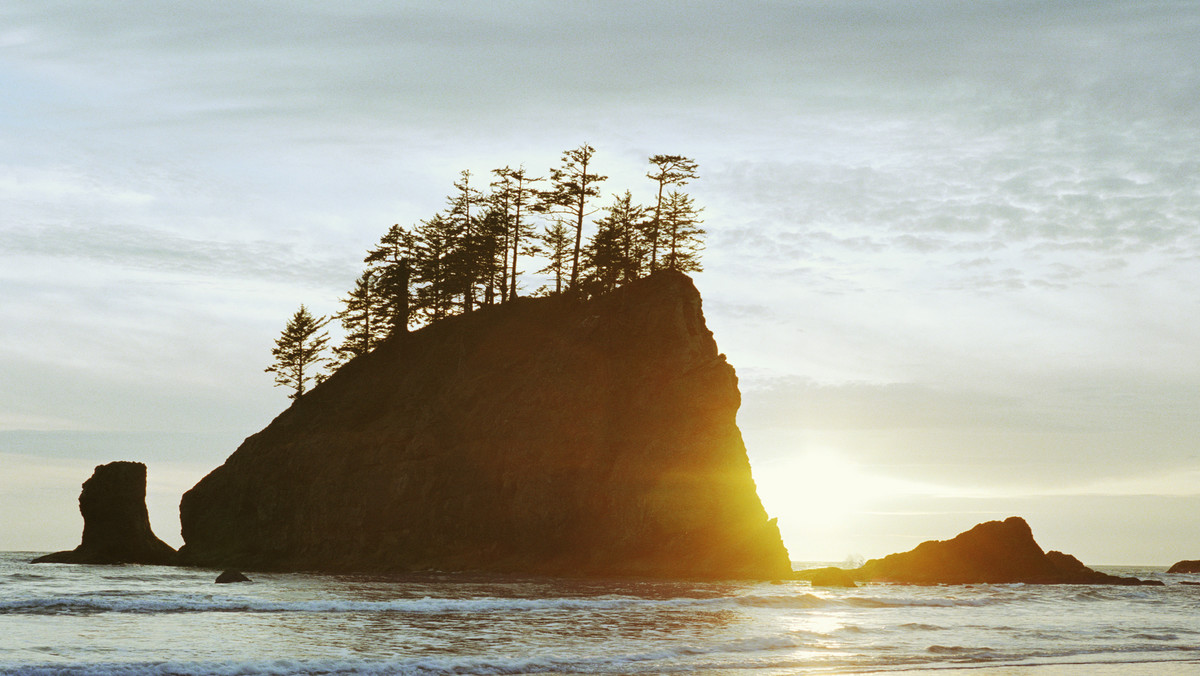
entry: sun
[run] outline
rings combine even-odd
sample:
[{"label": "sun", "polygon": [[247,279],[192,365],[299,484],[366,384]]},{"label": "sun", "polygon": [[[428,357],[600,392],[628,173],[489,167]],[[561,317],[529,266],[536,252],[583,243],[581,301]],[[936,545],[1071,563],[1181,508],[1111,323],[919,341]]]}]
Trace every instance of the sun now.
[{"label": "sun", "polygon": [[837,525],[843,523],[849,515],[863,507],[868,500],[869,481],[856,465],[838,452],[828,449],[814,449],[773,461],[763,462],[763,471],[757,478],[760,495],[770,511],[770,506],[775,506],[792,517],[808,515],[823,522]]},{"label": "sun", "polygon": [[849,455],[835,448],[819,447],[792,453],[779,453],[755,463],[754,473],[761,500],[770,515],[777,518],[785,542],[794,558],[808,560],[839,561],[861,554],[851,549],[854,535],[867,525],[873,508],[914,490],[903,481],[871,473],[852,460]]}]

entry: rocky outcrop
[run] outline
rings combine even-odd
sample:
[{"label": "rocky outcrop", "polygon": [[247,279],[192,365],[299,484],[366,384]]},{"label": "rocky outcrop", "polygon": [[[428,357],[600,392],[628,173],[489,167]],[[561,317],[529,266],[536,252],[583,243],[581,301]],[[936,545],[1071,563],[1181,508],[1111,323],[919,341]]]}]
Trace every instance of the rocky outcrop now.
[{"label": "rocky outcrop", "polygon": [[[1086,567],[1077,558],[1056,551],[1044,552],[1034,539],[1027,523],[1019,517],[1011,517],[1005,520],[982,523],[947,541],[925,541],[909,552],[893,554],[880,559],[869,560],[858,569],[847,571],[854,580],[924,585],[943,584],[1025,583],[1032,584],[1162,584],[1157,581],[1145,581],[1135,578],[1112,576]],[[796,575],[806,580],[805,570]]]},{"label": "rocky outcrop", "polygon": [[588,302],[556,298],[526,299],[444,320],[390,341],[350,363],[301,398],[182,497],[183,560],[189,564],[246,569],[306,569],[332,571],[480,570],[546,574],[772,578],[789,577],[791,568],[777,528],[760,503],[735,417],[740,401],[736,376],[705,325],[700,297],[690,279],[680,273],[658,273]]},{"label": "rocky outcrop", "polygon": [[1148,585],[1159,586],[1165,584],[1157,580],[1144,580],[1132,577],[1116,576],[1097,571],[1086,566],[1076,557],[1056,551],[1048,551],[1046,557],[1061,575],[1061,579],[1057,583],[1074,584],[1138,585]]},{"label": "rocky outcrop", "polygon": [[1168,569],[1167,573],[1186,574],[1200,573],[1200,561],[1194,560],[1184,560],[1174,564]]},{"label": "rocky outcrop", "polygon": [[127,563],[168,565],[176,563],[176,551],[154,535],[151,529],[145,500],[147,469],[143,463],[118,461],[96,467],[92,476],[83,483],[79,501],[80,511],[85,521],[81,544],[73,550],[58,552],[34,559],[34,563],[120,564]]},{"label": "rocky outcrop", "polygon": [[809,569],[797,572],[796,576],[807,580],[815,587],[857,587],[852,571],[837,567],[825,567],[821,568]]},{"label": "rocky outcrop", "polygon": [[231,569],[229,569],[222,572],[215,580],[215,584],[224,584],[250,582],[249,578],[239,571]]}]

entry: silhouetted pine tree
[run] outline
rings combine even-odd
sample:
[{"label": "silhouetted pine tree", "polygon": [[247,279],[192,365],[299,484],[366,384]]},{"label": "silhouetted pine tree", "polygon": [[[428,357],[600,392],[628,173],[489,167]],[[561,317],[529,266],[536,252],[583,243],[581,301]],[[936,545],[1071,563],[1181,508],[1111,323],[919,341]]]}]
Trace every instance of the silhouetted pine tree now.
[{"label": "silhouetted pine tree", "polygon": [[417,254],[413,262],[414,309],[431,322],[453,315],[461,305],[457,298],[465,286],[461,269],[455,260],[460,244],[460,235],[455,224],[439,213],[431,218],[422,222],[415,228],[416,248]]},{"label": "silhouetted pine tree", "polygon": [[292,388],[289,398],[296,400],[305,393],[310,382],[320,383],[325,377],[319,368],[329,360],[322,354],[329,339],[328,333],[321,331],[330,320],[325,317],[313,317],[303,303],[286,325],[272,350],[273,363],[264,371],[275,373],[275,385]]},{"label": "silhouetted pine tree", "polygon": [[589,276],[598,284],[599,291],[606,291],[639,278],[648,266],[647,257],[649,250],[645,240],[648,223],[646,219],[646,209],[633,203],[632,194],[627,190],[622,196],[614,195],[612,204],[604,208],[606,215],[595,222],[598,229],[589,241],[585,257]]},{"label": "silhouetted pine tree", "polygon": [[543,178],[529,176],[523,167],[515,170],[507,167],[493,171],[500,177],[493,185],[492,203],[502,209],[504,218],[507,250],[507,287],[503,300],[511,300],[518,296],[518,279],[519,275],[518,260],[521,255],[529,256],[537,253],[536,242],[531,241],[534,225],[529,216],[533,199],[537,192],[535,187]]},{"label": "silhouetted pine tree", "polygon": [[664,190],[667,185],[684,186],[689,180],[697,178],[697,163],[692,159],[678,155],[653,155],[648,159],[653,168],[646,175],[657,183],[657,196],[649,229],[650,261],[650,272],[658,269],[658,255],[660,240],[660,234],[664,213]]},{"label": "silhouetted pine tree", "polygon": [[452,184],[456,192],[447,198],[448,205],[444,217],[459,241],[452,254],[450,259],[452,283],[461,289],[463,312],[470,312],[474,309],[477,289],[484,284],[484,271],[485,267],[482,255],[484,248],[476,218],[472,214],[472,207],[476,206],[482,199],[480,192],[470,186],[470,172],[464,169],[460,174],[460,180]]},{"label": "silhouetted pine tree", "polygon": [[511,248],[512,202],[512,187],[511,166],[491,170],[496,179],[490,184],[491,191],[486,198],[489,205],[489,221],[499,240],[499,262],[500,272],[497,280],[501,304],[507,301],[510,287],[509,278],[510,271],[509,256]]},{"label": "silhouetted pine tree", "polygon": [[551,170],[550,178],[551,188],[539,194],[548,209],[567,216],[574,229],[574,242],[569,287],[573,291],[579,291],[580,256],[583,238],[583,227],[585,219],[589,213],[586,200],[599,195],[598,184],[608,177],[588,172],[595,149],[585,144],[563,152],[560,166]]},{"label": "silhouetted pine tree", "polygon": [[705,231],[699,227],[702,222],[698,214],[704,209],[696,207],[691,196],[673,190],[662,203],[661,235],[664,253],[662,267],[683,272],[702,271],[699,254],[703,247],[703,238]]},{"label": "silhouetted pine tree", "polygon": [[477,224],[478,237],[476,251],[480,266],[480,281],[482,288],[484,304],[489,305],[504,301],[507,297],[508,254],[507,239],[507,219],[503,211],[491,205],[491,196],[489,196],[486,209]]},{"label": "silhouetted pine tree", "polygon": [[384,312],[385,322],[389,327],[389,336],[407,332],[414,317],[411,299],[412,262],[417,254],[416,239],[412,232],[396,224],[383,235],[375,248],[369,250],[364,260],[375,281],[376,293],[380,296]]},{"label": "silhouetted pine tree", "polygon": [[540,240],[544,246],[543,253],[548,262],[547,266],[538,271],[538,274],[547,274],[554,277],[554,294],[562,294],[564,280],[569,273],[569,263],[572,250],[571,232],[561,218],[552,218],[541,233]]},{"label": "silhouetted pine tree", "polygon": [[391,328],[385,299],[379,292],[376,279],[372,271],[367,270],[356,280],[354,288],[342,299],[343,309],[336,314],[335,318],[339,319],[345,333],[343,342],[334,348],[335,356],[330,368],[335,369],[354,358],[367,353],[373,349],[386,338]]}]

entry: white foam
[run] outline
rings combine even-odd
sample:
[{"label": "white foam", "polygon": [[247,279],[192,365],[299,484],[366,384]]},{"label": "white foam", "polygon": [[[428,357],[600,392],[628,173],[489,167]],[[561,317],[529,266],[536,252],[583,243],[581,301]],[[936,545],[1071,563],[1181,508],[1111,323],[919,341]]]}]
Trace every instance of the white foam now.
[{"label": "white foam", "polygon": [[711,605],[726,602],[721,599],[676,599],[660,600],[631,597],[545,598],[541,599],[489,597],[462,599],[427,597],[378,601],[339,599],[307,600],[275,600],[245,597],[226,597],[201,594],[176,594],[137,596],[108,596],[86,595],[0,600],[0,614],[52,614],[110,612],[135,613],[212,612],[275,613],[395,613],[436,614],[618,610],[671,606]]},{"label": "white foam", "polygon": [[279,659],[266,661],[194,662],[171,661],[150,662],[22,665],[0,665],[0,672],[21,676],[40,676],[86,674],[100,676],[187,676],[203,674],[217,676],[280,676],[300,673],[338,675],[343,674],[394,674],[402,676],[431,676],[435,674],[468,674],[491,675],[544,673],[626,673],[630,669],[637,671],[637,665],[657,664],[674,659],[717,654],[746,654],[780,650],[811,645],[812,635],[807,631],[755,637],[709,645],[684,644],[645,653],[612,655],[594,658],[546,656],[524,658],[492,659],[467,657],[421,658],[386,660],[300,660]]}]

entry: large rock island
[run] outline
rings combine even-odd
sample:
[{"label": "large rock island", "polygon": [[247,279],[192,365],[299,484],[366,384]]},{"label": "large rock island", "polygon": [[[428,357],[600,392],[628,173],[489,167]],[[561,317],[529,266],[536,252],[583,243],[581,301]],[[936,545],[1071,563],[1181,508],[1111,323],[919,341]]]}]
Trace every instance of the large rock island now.
[{"label": "large rock island", "polygon": [[790,564],[778,530],[761,505],[735,418],[740,402],[736,376],[705,325],[699,293],[685,275],[663,271],[587,302],[556,298],[525,299],[447,319],[389,341],[347,365],[297,401],[182,497],[183,562],[214,567],[340,571],[474,570],[569,575],[628,575],[766,579],[791,576]]}]

